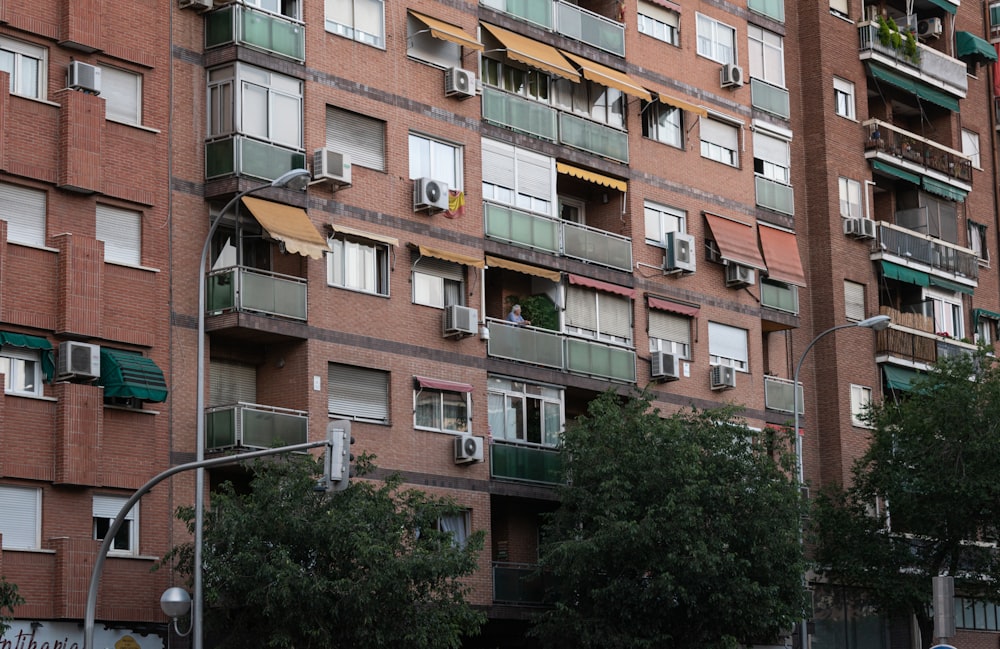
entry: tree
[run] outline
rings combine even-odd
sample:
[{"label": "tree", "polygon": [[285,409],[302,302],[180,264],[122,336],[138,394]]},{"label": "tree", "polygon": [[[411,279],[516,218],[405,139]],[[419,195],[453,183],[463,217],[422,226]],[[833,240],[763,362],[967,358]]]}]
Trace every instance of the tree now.
[{"label": "tree", "polygon": [[[321,466],[310,458],[294,459],[254,463],[248,493],[239,493],[229,482],[213,495],[210,512],[205,516],[203,561],[206,632],[218,636],[220,647],[265,646],[286,649],[359,649],[394,646],[422,649],[452,649],[460,645],[461,635],[478,631],[485,618],[464,600],[468,589],[462,578],[474,572],[483,543],[483,532],[472,534],[463,545],[439,527],[439,519],[465,511],[450,500],[431,497],[422,491],[401,489],[401,479],[395,475],[381,482],[353,479],[349,488],[333,495],[315,489]],[[181,571],[190,574],[192,546],[187,543],[170,553]],[[189,507],[178,514],[192,528],[194,513]],[[359,474],[371,470],[371,456],[360,460]]]},{"label": "tree", "polygon": [[24,598],[20,596],[17,585],[7,581],[5,577],[0,577],[0,639],[10,627],[9,622],[12,618],[14,611],[14,607],[25,604]]},{"label": "tree", "polygon": [[925,646],[932,640],[932,576],[953,575],[957,594],[1000,602],[1000,558],[993,543],[1000,537],[1000,484],[995,475],[1000,462],[1000,373],[994,359],[982,353],[943,360],[898,401],[887,399],[870,407],[863,417],[872,428],[869,448],[852,467],[851,484],[826,486],[817,499],[812,517],[817,569],[831,583],[853,587],[879,612],[888,616],[917,616]]},{"label": "tree", "polygon": [[532,631],[547,648],[657,649],[718,648],[774,639],[782,630],[790,629],[803,612],[803,559],[800,531],[801,502],[794,469],[794,456],[774,449],[790,445],[780,431],[753,431],[736,418],[736,410],[684,411],[665,418],[653,408],[646,393],[623,401],[609,391],[590,403],[588,413],[567,427],[561,444],[567,483],[561,490],[561,504],[543,525],[541,565],[550,584],[553,608],[541,615]]}]

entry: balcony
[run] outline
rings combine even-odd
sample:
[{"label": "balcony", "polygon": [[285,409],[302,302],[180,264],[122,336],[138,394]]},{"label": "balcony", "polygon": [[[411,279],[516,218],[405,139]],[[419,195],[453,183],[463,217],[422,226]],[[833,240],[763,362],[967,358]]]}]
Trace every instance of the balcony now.
[{"label": "balcony", "polygon": [[794,215],[794,189],[790,186],[759,175],[755,175],[756,202],[757,206],[789,215]]},{"label": "balcony", "polygon": [[868,120],[862,124],[864,130],[866,158],[883,160],[896,167],[953,185],[960,192],[972,191],[972,164],[969,157],[956,150],[944,146],[881,120]]},{"label": "balcony", "polygon": [[205,143],[206,180],[235,175],[252,177],[268,181],[274,180],[284,173],[293,169],[305,168],[305,157],[304,153],[239,135],[234,135],[226,138]]},{"label": "balcony", "polygon": [[545,585],[543,577],[539,574],[537,565],[494,561],[493,566],[493,599],[495,603],[540,605],[543,601],[545,592]]},{"label": "balcony", "polygon": [[490,336],[487,348],[488,356],[549,367],[566,372],[627,383],[636,383],[635,354],[634,350],[604,343],[532,327],[514,327],[502,320],[487,319]]},{"label": "balcony", "polygon": [[760,288],[760,296],[761,306],[789,313],[793,315],[797,315],[799,311],[798,296],[798,287],[793,285],[766,279],[761,281]]},{"label": "balcony", "polygon": [[279,445],[287,445],[305,443],[308,439],[308,412],[293,410],[243,402],[237,404],[214,407],[206,411],[206,433],[205,442],[207,451],[217,451],[231,449],[267,449]]},{"label": "balcony", "polygon": [[748,8],[752,11],[768,17],[779,22],[784,22],[784,0],[748,0],[747,4]]},{"label": "balcony", "polygon": [[487,238],[546,252],[551,254],[569,257],[630,272],[632,268],[631,239],[582,225],[491,203],[484,203],[485,231]]},{"label": "balcony", "polygon": [[971,354],[977,351],[976,345],[936,334],[932,317],[918,313],[904,312],[882,305],[879,313],[891,316],[892,322],[889,328],[876,333],[876,354],[885,358],[914,364],[923,369],[941,359],[961,354]]},{"label": "balcony", "polygon": [[600,156],[624,163],[629,163],[628,133],[568,113],[559,112],[559,139],[560,143]]},{"label": "balcony", "polygon": [[965,98],[968,89],[967,70],[965,63],[921,43],[917,42],[917,56],[909,58],[890,44],[882,45],[878,34],[879,28],[877,23],[867,22],[859,24],[860,59],[876,61],[908,77],[932,87],[942,90],[958,98]]},{"label": "balcony", "polygon": [[568,37],[619,56],[624,57],[625,53],[624,24],[562,0],[481,0],[482,5],[505,13]]},{"label": "balcony", "polygon": [[752,77],[750,81],[752,107],[772,114],[785,119],[789,119],[790,113],[789,93],[787,89],[776,86]]},{"label": "balcony", "polygon": [[208,14],[206,21],[205,49],[230,44],[244,45],[289,58],[301,62],[305,60],[304,43],[304,26],[301,22],[241,4],[231,4]]},{"label": "balcony", "polygon": [[978,279],[979,266],[977,254],[971,250],[899,226],[879,221],[877,233],[877,249],[871,258],[898,262],[910,266],[915,263],[922,264],[939,273],[950,275],[949,279],[962,279],[966,283],[973,282]]},{"label": "balcony", "polygon": [[[764,376],[765,400],[765,409],[782,412],[793,413],[795,395],[793,389],[793,380],[770,376]],[[797,386],[798,398],[797,402],[799,414],[803,414],[804,397],[802,384],[800,381]]]},{"label": "balcony", "polygon": [[560,483],[561,461],[560,453],[554,449],[505,443],[495,441],[490,445],[491,478],[550,484]]},{"label": "balcony", "polygon": [[243,267],[231,267],[213,271],[208,276],[206,304],[207,312],[215,314],[226,311],[249,311],[279,317],[303,321],[307,320],[307,280],[295,277]]}]

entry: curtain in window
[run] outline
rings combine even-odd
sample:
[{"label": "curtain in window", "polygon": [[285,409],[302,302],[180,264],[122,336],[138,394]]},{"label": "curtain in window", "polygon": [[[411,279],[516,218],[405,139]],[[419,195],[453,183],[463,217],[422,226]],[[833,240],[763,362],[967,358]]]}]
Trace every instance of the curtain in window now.
[{"label": "curtain in window", "polygon": [[464,548],[468,539],[467,515],[463,513],[440,517],[440,523],[441,531],[452,534],[453,542],[457,547]]}]

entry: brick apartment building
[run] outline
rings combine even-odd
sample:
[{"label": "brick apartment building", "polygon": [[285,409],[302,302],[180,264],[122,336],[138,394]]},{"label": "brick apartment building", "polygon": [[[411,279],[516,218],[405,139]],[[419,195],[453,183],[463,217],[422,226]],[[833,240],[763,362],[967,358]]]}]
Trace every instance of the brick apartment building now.
[{"label": "brick apartment building", "polygon": [[[0,534],[0,570],[27,598],[0,649],[79,643],[87,583],[103,532],[124,501],[152,475],[198,456],[322,438],[329,420],[351,418],[357,446],[416,486],[454,497],[468,507],[448,528],[488,532],[472,598],[490,617],[482,635],[467,646],[530,647],[523,632],[540,599],[540,585],[526,578],[537,559],[539,516],[553,508],[558,433],[598,392],[648,387],[663,410],[738,402],[755,428],[792,420],[794,366],[815,335],[884,312],[894,319],[886,332],[847,329],[823,338],[806,359],[801,377],[803,466],[809,484],[844,479],[866,436],[855,417],[867,399],[890,397],[937,357],[994,341],[1000,310],[1000,284],[989,260],[998,255],[992,29],[1000,20],[988,3],[953,0],[820,0],[790,4],[779,0],[480,0],[244,0],[139,0],[124,8],[96,0],[4,0],[0,10],[0,275]],[[97,607],[99,645],[161,647],[167,632],[157,599],[178,577],[149,567],[186,534],[171,512],[195,499],[193,477],[175,476],[141,500],[113,545]],[[806,628],[816,647],[877,647],[909,641],[905,627],[875,623],[858,612],[824,607]],[[959,621],[961,646],[995,646],[997,609],[969,602]],[[205,281],[205,413],[197,412],[199,286]],[[306,166],[314,176],[308,191],[261,187],[287,171]],[[522,303],[531,327],[505,322],[513,303]],[[213,221],[219,222],[204,271],[198,261]],[[920,36],[895,44],[889,21]],[[202,416],[205,448],[198,452],[196,430]],[[215,469],[209,485],[236,474]],[[238,192],[255,191],[224,211]]]}]

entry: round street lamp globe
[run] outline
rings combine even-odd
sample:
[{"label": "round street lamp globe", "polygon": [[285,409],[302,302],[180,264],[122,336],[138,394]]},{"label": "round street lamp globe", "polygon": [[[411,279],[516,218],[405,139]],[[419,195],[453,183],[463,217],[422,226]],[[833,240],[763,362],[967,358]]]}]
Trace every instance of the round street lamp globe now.
[{"label": "round street lamp globe", "polygon": [[171,587],[164,591],[160,599],[161,610],[170,618],[175,619],[184,615],[190,610],[191,602],[189,594],[183,589],[179,587]]}]

